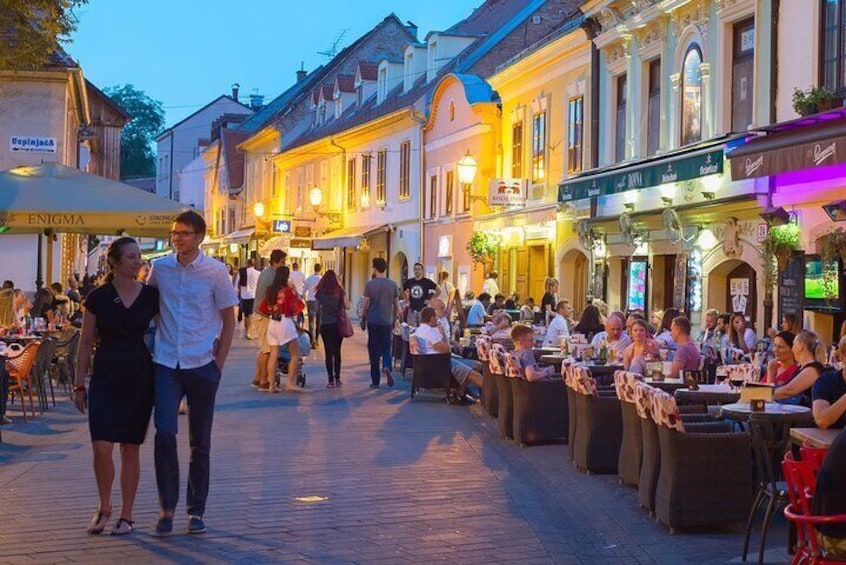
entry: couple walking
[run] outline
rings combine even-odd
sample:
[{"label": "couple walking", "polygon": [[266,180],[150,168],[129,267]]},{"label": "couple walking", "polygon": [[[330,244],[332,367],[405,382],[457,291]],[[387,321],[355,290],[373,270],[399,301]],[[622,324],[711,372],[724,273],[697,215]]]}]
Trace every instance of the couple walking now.
[{"label": "couple walking", "polygon": [[[188,533],[205,533],[204,513],[209,486],[210,444],[215,398],[224,364],[229,353],[235,325],[234,307],[238,302],[225,265],[204,255],[199,249],[207,228],[202,217],[194,211],[181,213],[172,224],[172,244],[176,253],[155,262],[145,285],[135,280],[142,265],[139,245],[131,238],[123,237],[111,243],[107,256],[110,272],[107,282],[91,292],[86,300],[73,401],[83,414],[87,407],[100,503],[88,528],[89,534],[103,533],[112,517],[111,490],[115,472],[112,456],[114,443],[120,444],[122,508],[110,532],[115,535],[128,534],[133,528],[132,511],[140,475],[139,447],[144,441],[152,410],[155,405],[155,469],[161,510],[154,534],[167,535],[173,531],[173,518],[179,495],[179,468],[176,437],[179,405],[182,397],[188,397],[190,458],[187,492]],[[144,333],[154,317],[157,322],[153,357],[144,344]],[[88,392],[84,386],[95,341],[97,345]]]}]

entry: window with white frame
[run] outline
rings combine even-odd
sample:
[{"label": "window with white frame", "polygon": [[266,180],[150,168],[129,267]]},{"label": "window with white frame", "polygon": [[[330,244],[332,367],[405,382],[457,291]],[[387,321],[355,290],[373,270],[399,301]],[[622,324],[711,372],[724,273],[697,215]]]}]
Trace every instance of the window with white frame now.
[{"label": "window with white frame", "polygon": [[571,98],[568,105],[568,173],[580,172],[583,167],[583,149],[584,113],[583,109],[584,105],[584,98],[580,96],[575,98]]},{"label": "window with white frame", "polygon": [[356,158],[350,158],[347,163],[348,170],[347,171],[347,210],[355,210],[356,206],[356,191],[355,187],[356,179]]},{"label": "window with white frame", "polygon": [[400,167],[399,190],[399,198],[406,198],[410,197],[410,176],[411,154],[411,141],[403,141],[400,146]]},{"label": "window with white frame", "polygon": [[702,137],[702,76],[701,72],[702,56],[699,46],[694,44],[688,48],[683,61],[681,77],[681,145],[685,145],[701,141]]},{"label": "window with white frame", "polygon": [[523,178],[523,122],[519,121],[512,125],[512,163],[511,172],[513,178]]},{"label": "window with white frame", "polygon": [[846,0],[820,0],[821,4],[820,12],[820,43],[819,47],[820,61],[820,84],[833,92],[842,91],[846,86]]},{"label": "window with white frame", "polygon": [[626,156],[626,117],[627,95],[627,77],[624,73],[616,78],[616,102],[615,125],[615,162],[619,162],[625,160]]},{"label": "window with white frame", "polygon": [[445,178],[444,214],[449,215],[453,213],[454,189],[454,171],[450,170],[445,173]]},{"label": "window with white frame", "polygon": [[654,155],[660,149],[660,134],[661,112],[660,102],[661,98],[661,63],[660,58],[649,61],[648,68],[647,116],[647,155]]},{"label": "window with white frame", "polygon": [[364,208],[368,207],[370,202],[371,177],[372,157],[369,153],[362,156],[361,187],[361,206]]},{"label": "window with white frame", "polygon": [[437,202],[438,180],[438,175],[431,175],[429,179],[429,219],[434,219],[437,215]]},{"label": "window with white frame", "polygon": [[534,182],[540,182],[545,179],[546,157],[546,110],[534,115],[532,119],[532,178]]},{"label": "window with white frame", "polygon": [[755,48],[755,28],[754,17],[738,23],[733,26],[733,45],[731,107],[731,115],[732,131],[746,131],[754,121],[753,94]]},{"label": "window with white frame", "polygon": [[377,152],[377,158],[376,200],[379,205],[386,203],[386,178],[387,156],[387,150],[384,149]]}]

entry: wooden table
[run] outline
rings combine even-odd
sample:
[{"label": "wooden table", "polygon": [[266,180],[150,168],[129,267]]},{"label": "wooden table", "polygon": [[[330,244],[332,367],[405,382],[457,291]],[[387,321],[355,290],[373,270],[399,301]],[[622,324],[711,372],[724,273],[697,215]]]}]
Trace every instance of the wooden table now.
[{"label": "wooden table", "polygon": [[660,380],[655,380],[651,378],[644,378],[643,382],[651,386],[672,394],[677,390],[686,386],[687,386],[683,379],[677,379],[667,378]]},{"label": "wooden table", "polygon": [[685,387],[675,390],[674,395],[678,403],[682,405],[699,404],[711,405],[712,404],[728,404],[737,403],[740,398],[740,393],[732,390],[730,386],[726,384],[701,384],[696,391]]},{"label": "wooden table", "polygon": [[837,436],[845,430],[838,428],[822,429],[818,428],[795,427],[790,429],[790,438],[793,443],[801,446],[806,445],[817,448],[829,448]]}]

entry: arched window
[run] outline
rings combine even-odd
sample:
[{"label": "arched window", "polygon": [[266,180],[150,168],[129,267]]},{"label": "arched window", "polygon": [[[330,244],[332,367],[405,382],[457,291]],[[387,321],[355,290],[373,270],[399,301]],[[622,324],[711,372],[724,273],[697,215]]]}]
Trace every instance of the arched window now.
[{"label": "arched window", "polygon": [[700,141],[702,136],[702,79],[701,73],[702,55],[698,46],[693,45],[688,48],[683,61],[681,84],[681,146]]}]

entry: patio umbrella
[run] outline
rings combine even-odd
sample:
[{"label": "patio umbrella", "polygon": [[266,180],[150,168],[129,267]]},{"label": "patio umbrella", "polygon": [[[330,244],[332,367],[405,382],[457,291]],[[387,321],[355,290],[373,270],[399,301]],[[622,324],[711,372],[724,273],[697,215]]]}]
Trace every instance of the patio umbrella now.
[{"label": "patio umbrella", "polygon": [[189,207],[177,202],[162,198],[125,184],[55,163],[44,163],[39,165],[16,168],[0,173],[0,233],[44,233],[46,229],[58,233],[75,233],[97,235],[106,235],[126,233],[134,236],[167,237],[174,217]]}]

